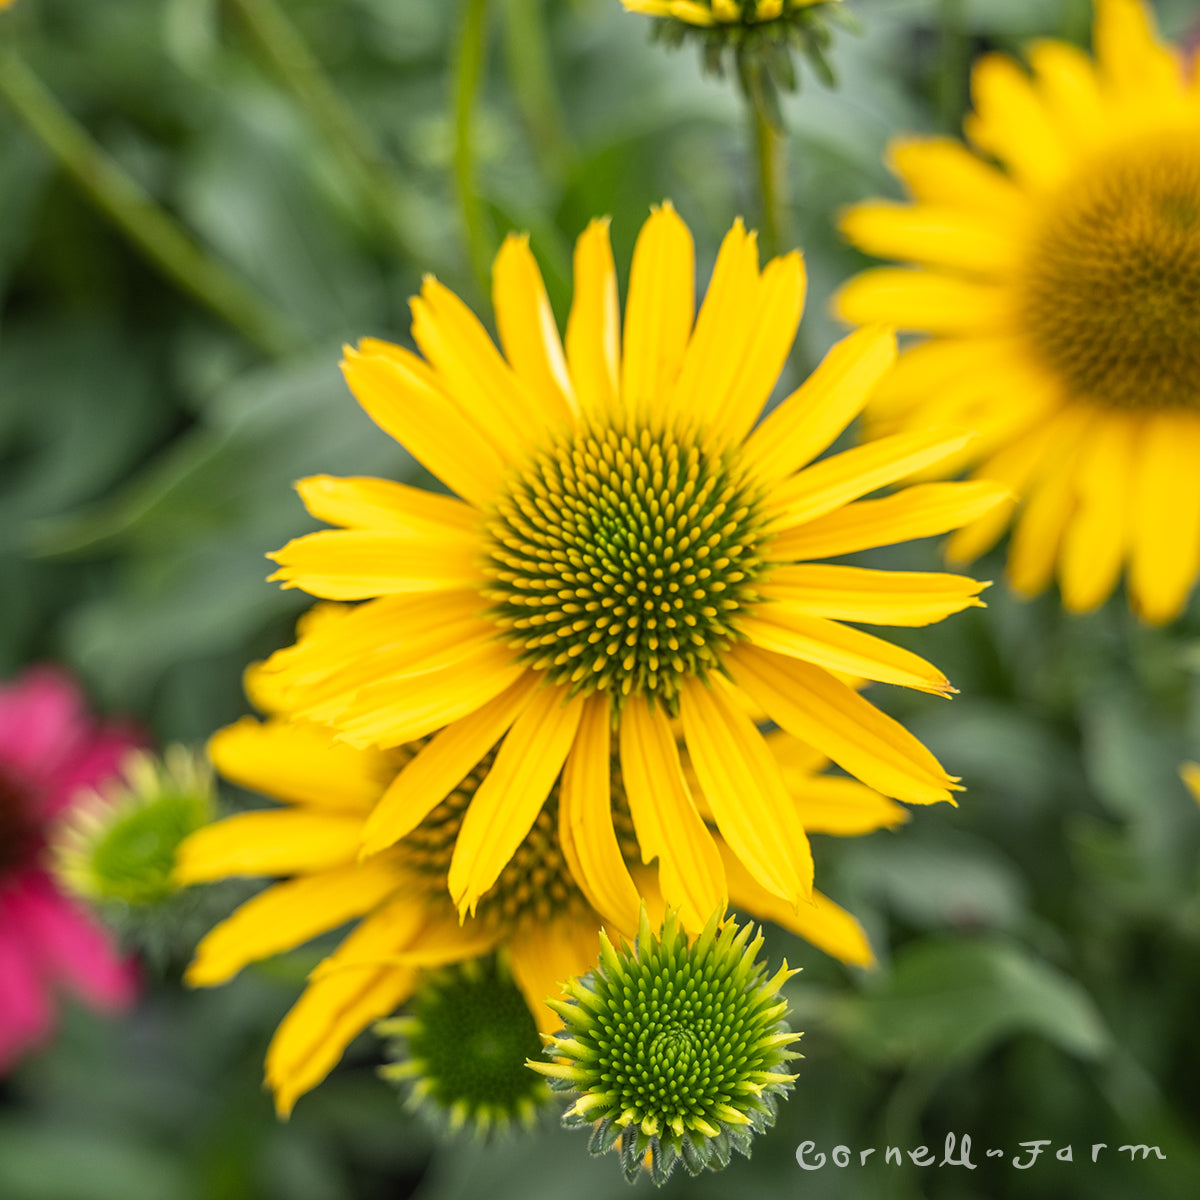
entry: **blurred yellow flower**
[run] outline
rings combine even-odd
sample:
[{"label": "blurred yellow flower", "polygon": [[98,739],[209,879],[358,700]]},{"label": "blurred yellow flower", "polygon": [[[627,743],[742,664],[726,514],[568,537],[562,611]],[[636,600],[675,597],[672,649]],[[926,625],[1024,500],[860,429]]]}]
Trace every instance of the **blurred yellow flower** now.
[{"label": "blurred yellow flower", "polygon": [[[403,1004],[418,984],[420,971],[502,950],[541,1030],[550,1034],[562,1023],[543,1002],[563,980],[594,968],[604,919],[575,880],[581,845],[594,831],[586,825],[569,830],[558,823],[566,781],[558,785],[498,879],[480,899],[474,916],[461,922],[446,888],[451,856],[465,813],[492,765],[490,755],[454,786],[445,799],[394,847],[362,861],[359,854],[363,830],[399,768],[419,755],[420,743],[389,751],[358,749],[333,741],[328,730],[276,714],[262,722],[248,717],[214,735],[209,752],[220,773],[239,785],[279,799],[285,807],[238,814],[197,831],[180,848],[175,879],[187,885],[241,874],[286,877],[249,901],[202,940],[186,978],[194,986],[224,983],[247,964],[290,949],[354,919],[362,922],[313,974],[304,995],[280,1025],[267,1055],[267,1079],[282,1114],[326,1075],[358,1032]],[[854,835],[906,821],[906,810],[852,780],[818,776],[821,758],[794,739],[776,733],[777,751],[796,820],[811,831]],[[846,962],[869,966],[874,956],[856,919],[819,893],[794,908],[760,886],[718,836],[714,845],[727,874],[730,901],[756,917],[773,921]],[[607,927],[631,935],[636,929],[640,893],[660,921],[665,908],[654,872],[640,866],[627,803],[618,779],[610,837],[634,881],[627,896],[596,898],[628,915]],[[247,679],[258,704],[272,707],[271,680],[255,667]],[[336,632],[346,618],[321,607],[306,620]],[[704,917],[689,913],[683,923],[694,932],[703,927]]]},{"label": "blurred yellow flower", "polygon": [[627,11],[662,18],[673,18],[700,27],[709,27],[720,24],[744,23],[749,24],[768,22],[827,1],[825,0],[621,0]]},{"label": "blurred yellow flower", "polygon": [[[374,339],[346,352],[345,377],[368,413],[462,499],[380,479],[313,477],[297,485],[311,514],[342,528],[301,537],[274,554],[277,580],[330,600],[366,600],[333,631],[316,630],[266,663],[292,713],[335,727],[349,744],[389,748],[436,734],[400,773],[364,827],[365,851],[379,853],[411,831],[504,739],[464,817],[449,870],[449,888],[461,913],[473,912],[525,839],[562,771],[560,821],[578,831],[579,883],[592,894],[634,896],[610,814],[610,750],[618,762],[643,857],[659,857],[666,902],[699,919],[726,902],[726,868],[700,812],[705,805],[737,859],[774,895],[792,906],[809,896],[813,869],[807,838],[751,707],[883,793],[920,804],[949,799],[956,782],[918,741],[839,679],[839,672],[945,695],[952,690],[944,674],[918,656],[841,622],[921,626],[976,604],[982,584],[960,576],[872,571],[811,560],[952,529],[1002,500],[1007,491],[989,484],[933,485],[879,500],[849,503],[961,449],[970,436],[940,428],[892,438],[812,464],[857,414],[896,353],[890,331],[872,327],[838,344],[811,378],[755,427],[793,343],[806,285],[798,252],[759,267],[756,241],[738,222],[724,240],[707,297],[696,321],[692,236],[667,204],[647,220],[634,252],[622,349],[616,279],[606,221],[593,221],[577,243],[574,302],[563,347],[528,240],[510,236],[495,262],[494,300],[504,359],[467,306],[430,277],[413,303],[413,336],[426,358]],[[686,784],[672,720],[677,719],[701,794]]]},{"label": "blurred yellow flower", "polygon": [[[871,202],[848,210],[842,225],[849,239],[867,252],[916,264],[868,270],[845,285],[835,305],[853,324],[886,321],[929,337],[903,355],[869,411],[874,431],[892,433],[951,422],[981,429],[979,443],[937,469],[946,474],[978,460],[974,476],[1010,485],[1022,500],[1009,551],[1010,580],[1021,593],[1038,593],[1058,575],[1064,605],[1073,612],[1093,609],[1110,595],[1127,563],[1131,601],[1145,620],[1162,624],[1181,612],[1200,567],[1200,100],[1200,78],[1177,52],[1157,41],[1149,8],[1137,0],[1096,0],[1095,60],[1069,44],[1045,39],[1028,48],[1029,73],[1002,54],[985,56],[973,71],[974,110],[965,127],[977,153],[948,138],[904,139],[891,146],[891,162],[913,196],[910,204]],[[995,543],[1008,521],[997,509],[950,539],[950,560],[967,563]]]}]

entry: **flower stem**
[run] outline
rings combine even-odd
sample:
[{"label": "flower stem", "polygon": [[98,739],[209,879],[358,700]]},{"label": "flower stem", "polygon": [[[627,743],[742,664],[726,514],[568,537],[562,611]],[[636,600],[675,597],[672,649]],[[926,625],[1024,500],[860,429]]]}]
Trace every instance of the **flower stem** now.
[{"label": "flower stem", "polygon": [[60,104],[15,49],[6,49],[0,57],[0,92],[32,133],[36,135],[87,196],[161,272],[271,356],[283,356],[300,342],[298,334],[241,280],[220,263],[207,255],[190,234],[159,206],[89,135]]},{"label": "flower stem", "polygon": [[759,105],[749,100],[757,161],[762,225],[762,247],[765,257],[770,258],[790,248],[792,240],[786,166],[786,135],[769,122]]},{"label": "flower stem", "polygon": [[465,0],[454,77],[454,175],[468,254],[475,275],[486,295],[494,249],[494,233],[476,186],[474,153],[476,100],[482,80],[488,29],[488,0]]},{"label": "flower stem", "polygon": [[555,180],[562,180],[567,173],[571,156],[570,144],[561,119],[563,109],[555,87],[545,21],[547,0],[504,0],[505,48],[510,81],[544,170]]},{"label": "flower stem", "polygon": [[299,30],[276,0],[234,0],[254,41],[298,103],[320,131],[380,226],[404,255],[414,262],[428,262],[429,251],[419,233],[420,222],[413,216],[416,204],[408,188],[384,159],[370,130],[362,123],[331,82]]}]

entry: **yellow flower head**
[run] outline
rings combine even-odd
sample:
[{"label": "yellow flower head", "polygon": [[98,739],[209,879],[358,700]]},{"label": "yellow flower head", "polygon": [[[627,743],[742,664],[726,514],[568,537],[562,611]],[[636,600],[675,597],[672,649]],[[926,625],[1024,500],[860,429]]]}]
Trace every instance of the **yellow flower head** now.
[{"label": "yellow flower head", "polygon": [[[432,278],[413,302],[413,335],[425,357],[374,339],[346,352],[345,377],[366,411],[458,496],[453,497],[378,479],[309,478],[298,485],[311,514],[342,528],[301,537],[276,553],[276,580],[332,600],[366,600],[334,628],[318,628],[266,664],[290,712],[334,727],[351,746],[392,748],[433,735],[389,788],[364,828],[366,852],[377,853],[412,831],[501,742],[462,820],[447,880],[459,912],[473,912],[534,826],[561,771],[559,827],[575,848],[578,883],[606,916],[633,891],[612,823],[610,757],[619,763],[633,828],[645,862],[658,856],[667,903],[691,914],[710,914],[728,897],[727,871],[703,816],[708,811],[736,858],[772,895],[793,906],[810,895],[813,867],[804,828],[756,719],[761,713],[884,794],[919,803],[948,800],[955,783],[924,747],[839,678],[844,673],[946,695],[949,682],[933,665],[843,621],[919,626],[975,604],[982,585],[963,577],[862,570],[813,560],[954,528],[1003,500],[1005,489],[989,484],[930,484],[875,501],[857,499],[961,450],[970,435],[935,429],[888,439],[812,463],[856,415],[895,354],[891,332],[872,327],[841,342],[809,380],[755,426],[788,355],[802,309],[806,273],[796,252],[759,267],[755,239],[738,222],[724,240],[705,303],[695,317],[692,237],[667,204],[646,221],[634,253],[623,331],[606,222],[592,222],[575,249],[575,295],[563,346],[527,239],[510,236],[496,260],[494,298],[503,357],[469,309]],[[684,777],[676,729],[694,768],[695,787]]]},{"label": "yellow flower head", "polygon": [[[1062,42],[1041,41],[1028,48],[1029,72],[1001,54],[983,58],[973,75],[974,110],[965,129],[980,154],[948,139],[901,140],[891,148],[892,163],[912,194],[912,204],[868,203],[849,210],[842,225],[850,240],[871,253],[911,261],[917,267],[872,269],[848,283],[837,300],[839,314],[855,324],[885,320],[930,338],[905,354],[875,400],[877,430],[925,429],[931,422],[965,423],[979,428],[977,477],[1009,484],[1022,498],[1009,553],[1011,583],[1023,593],[1039,593],[1057,572],[1066,608],[1085,612],[1106,600],[1127,563],[1132,603],[1146,620],[1164,623],[1180,613],[1200,567],[1200,229],[1200,80],[1176,52],[1157,41],[1148,8],[1137,0],[1096,0],[1095,59]],[[1005,514],[994,512],[951,539],[951,560],[967,562],[993,544],[1006,526]],[[942,464],[945,472],[965,464],[967,456]]]},{"label": "yellow flower head", "polygon": [[824,0],[621,0],[626,10],[659,18],[671,18],[699,27],[705,28],[725,24],[756,24],[777,20],[826,1]]},{"label": "yellow flower head", "polygon": [[[356,1034],[406,1001],[420,982],[420,972],[501,950],[543,1033],[553,1032],[561,1023],[544,1001],[563,980],[594,968],[604,919],[572,875],[587,852],[587,838],[608,836],[624,871],[628,893],[602,894],[598,900],[623,914],[609,929],[630,934],[637,928],[639,893],[648,897],[657,921],[665,908],[655,875],[640,866],[625,793],[617,779],[607,830],[597,831],[598,804],[574,827],[563,821],[566,780],[556,786],[507,865],[478,902],[475,915],[461,922],[446,888],[456,838],[496,756],[489,753],[404,837],[384,852],[362,859],[362,834],[395,786],[399,769],[420,759],[428,740],[390,750],[358,749],[333,740],[329,731],[279,712],[271,677],[256,667],[247,676],[253,698],[273,713],[265,722],[248,717],[215,734],[208,749],[225,778],[283,801],[283,807],[234,815],[194,833],[179,850],[175,879],[188,885],[242,874],[281,877],[212,931],[200,944],[186,980],[196,986],[220,985],[250,963],[287,950],[355,919],[362,922],[313,976],[303,996],[279,1027],[267,1056],[267,1077],[282,1113],[329,1072]],[[905,820],[905,810],[853,781],[817,776],[821,758],[792,738],[775,734],[781,770],[797,820],[818,833],[857,834]],[[874,958],[855,918],[814,890],[812,904],[787,905],[754,880],[718,836],[713,843],[733,903],[761,919],[771,919],[846,962],[869,966]],[[352,620],[322,605],[305,619],[306,632],[339,633]],[[706,916],[688,910],[687,927],[702,929]]]}]

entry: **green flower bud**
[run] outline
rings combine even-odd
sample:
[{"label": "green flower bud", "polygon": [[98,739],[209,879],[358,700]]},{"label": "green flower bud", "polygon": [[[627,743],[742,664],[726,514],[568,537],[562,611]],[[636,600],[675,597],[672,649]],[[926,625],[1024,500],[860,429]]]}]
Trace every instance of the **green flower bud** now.
[{"label": "green flower bud", "polygon": [[592,1125],[591,1150],[596,1155],[617,1147],[627,1179],[634,1181],[645,1166],[658,1186],[665,1182],[680,1159],[691,1174],[726,1166],[734,1149],[749,1157],[751,1138],[774,1123],[777,1099],[796,1079],[781,1068],[798,1054],[786,1048],[799,1038],[783,1022],[787,1006],[777,993],[792,974],[786,964],[771,978],[756,957],[763,940],[748,923],[740,928],[731,920],[719,928],[716,914],[691,945],[672,913],[659,934],[652,932],[644,908],[635,945],[615,947],[602,933],[599,969],[567,984],[568,1001],[547,1001],[564,1018],[565,1030],[544,1048],[555,1063],[529,1062],[530,1067],[551,1079],[551,1088],[579,1093],[563,1120],[567,1126]]},{"label": "green flower bud", "polygon": [[516,1124],[530,1130],[550,1098],[545,1082],[525,1068],[527,1058],[538,1051],[540,1043],[535,1021],[523,996],[507,970],[493,958],[473,959],[427,974],[412,999],[410,1015],[379,1022],[373,1027],[378,1035],[391,1039],[384,1052],[393,1061],[379,1070],[385,1079],[408,1086],[410,1107],[422,1109],[452,1133],[467,1127],[480,1139],[492,1132],[506,1133]]}]

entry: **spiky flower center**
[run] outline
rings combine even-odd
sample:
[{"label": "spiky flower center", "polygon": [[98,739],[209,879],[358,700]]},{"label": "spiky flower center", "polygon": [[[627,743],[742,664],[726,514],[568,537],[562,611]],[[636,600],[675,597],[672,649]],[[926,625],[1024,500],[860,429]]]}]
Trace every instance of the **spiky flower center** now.
[{"label": "spiky flower center", "polygon": [[780,1022],[787,1007],[777,994],[787,970],[766,981],[764,966],[755,960],[762,938],[748,944],[753,927],[728,924],[718,934],[715,917],[692,945],[673,918],[657,937],[644,920],[635,947],[616,949],[602,937],[601,969],[567,986],[573,1002],[553,1004],[566,1022],[566,1030],[546,1051],[570,1064],[539,1067],[558,1086],[581,1092],[567,1123],[598,1122],[593,1139],[600,1150],[620,1141],[627,1168],[635,1174],[648,1150],[656,1177],[665,1177],[678,1157],[692,1170],[727,1161],[731,1146],[748,1153],[748,1128],[760,1130],[774,1122],[774,1096],[790,1085],[793,1076],[778,1073],[792,1053],[783,1047],[795,1039]]},{"label": "spiky flower center", "polygon": [[412,1080],[414,1099],[428,1101],[437,1107],[454,1128],[468,1123],[480,1130],[517,1121],[528,1124],[548,1097],[544,1083],[524,1066],[527,1057],[540,1051],[540,1041],[533,1016],[511,976],[491,960],[470,960],[427,976],[413,998],[410,1017],[379,1024],[378,1033],[401,1038],[388,1047],[396,1066],[383,1068],[384,1077]]},{"label": "spiky flower center", "polygon": [[[573,908],[583,909],[587,903],[572,876],[563,853],[558,828],[559,787],[556,783],[530,831],[489,892],[481,899],[475,917],[507,931],[525,920],[544,922]],[[407,866],[428,880],[431,894],[441,900],[446,899],[449,868],[462,822],[477,789],[486,777],[496,754],[490,752],[443,802],[438,805],[422,823],[399,844],[399,852]],[[636,837],[621,788],[619,770],[613,765],[613,816],[619,844],[628,862],[637,861],[638,852]]]},{"label": "spiky flower center", "polygon": [[647,692],[672,707],[682,679],[717,669],[723,654],[737,638],[736,614],[755,598],[754,582],[763,569],[761,497],[731,454],[713,455],[690,429],[652,428],[620,417],[559,436],[518,475],[487,523],[491,539],[486,566],[493,617],[525,662],[576,692],[606,689],[618,697]]},{"label": "spiky flower center", "polygon": [[1033,239],[1021,296],[1020,322],[1036,354],[1061,380],[1070,396],[1107,408],[1127,410],[1200,409],[1200,141],[1194,134],[1169,136],[1122,147],[1097,160],[1063,187]]},{"label": "spiky flower center", "polygon": [[35,855],[40,841],[38,829],[30,814],[31,799],[28,787],[0,765],[0,883],[7,876],[14,874],[29,863]]}]

